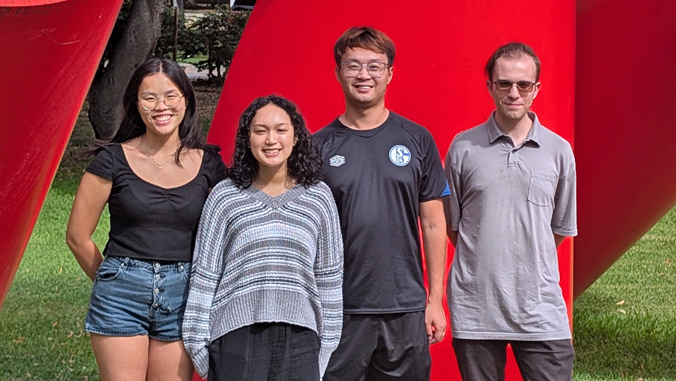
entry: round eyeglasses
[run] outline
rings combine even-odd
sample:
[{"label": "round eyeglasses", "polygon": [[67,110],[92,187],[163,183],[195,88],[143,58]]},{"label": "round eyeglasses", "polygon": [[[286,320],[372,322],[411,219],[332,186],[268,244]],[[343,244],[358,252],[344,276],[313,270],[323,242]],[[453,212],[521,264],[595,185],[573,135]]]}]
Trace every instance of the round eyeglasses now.
[{"label": "round eyeglasses", "polygon": [[497,80],[492,82],[495,84],[497,90],[501,92],[505,92],[510,91],[514,84],[516,85],[518,92],[523,95],[530,93],[533,89],[536,83],[528,81],[523,81],[513,82],[506,80]]},{"label": "round eyeglasses", "polygon": [[173,94],[169,94],[162,98],[158,99],[158,98],[151,96],[147,96],[142,98],[138,100],[142,108],[147,111],[152,111],[156,109],[159,102],[163,102],[168,109],[173,109],[179,106],[181,98],[183,98],[183,95]]},{"label": "round eyeglasses", "polygon": [[357,61],[345,61],[341,63],[342,72],[345,76],[349,78],[353,78],[358,76],[364,68],[365,68],[369,76],[373,78],[379,78],[384,75],[386,70],[390,65],[386,63],[381,62],[377,62],[361,63]]}]

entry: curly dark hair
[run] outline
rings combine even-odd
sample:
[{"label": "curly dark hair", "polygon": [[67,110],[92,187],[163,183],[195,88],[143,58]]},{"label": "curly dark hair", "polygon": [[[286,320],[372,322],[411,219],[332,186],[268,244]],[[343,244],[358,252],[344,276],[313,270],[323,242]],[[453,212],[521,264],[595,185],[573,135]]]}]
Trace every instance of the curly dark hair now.
[{"label": "curly dark hair", "polygon": [[322,166],[322,160],[316,148],[312,142],[312,136],[306,126],[305,121],[294,103],[280,96],[274,95],[260,97],[254,100],[241,115],[235,141],[235,150],[233,156],[233,163],[228,174],[235,185],[241,188],[248,188],[252,183],[254,177],[259,169],[259,164],[253,155],[249,146],[250,126],[258,110],[267,105],[272,104],[284,110],[290,117],[294,131],[294,135],[297,140],[287,161],[287,173],[298,183],[306,188],[317,183],[321,180]]}]

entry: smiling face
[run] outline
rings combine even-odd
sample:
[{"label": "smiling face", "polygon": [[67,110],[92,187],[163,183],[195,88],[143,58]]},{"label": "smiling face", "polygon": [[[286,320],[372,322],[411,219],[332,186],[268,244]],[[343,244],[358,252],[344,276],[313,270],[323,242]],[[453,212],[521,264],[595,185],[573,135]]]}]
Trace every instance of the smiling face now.
[{"label": "smiling face", "polygon": [[264,168],[286,171],[287,160],[291,154],[296,141],[293,125],[289,116],[283,109],[273,104],[268,104],[257,111],[251,123],[250,127],[249,146],[254,157],[258,161],[260,171]]},{"label": "smiling face", "polygon": [[[157,73],[145,77],[139,86],[137,108],[146,127],[146,132],[161,135],[178,135],[178,128],[185,115],[186,107],[185,99],[174,82],[164,73]],[[149,111],[143,108],[143,104],[147,106],[149,104],[153,104],[153,100],[158,100],[155,109]],[[167,103],[173,107],[177,97],[179,98],[176,107],[172,108],[167,107]]]},{"label": "smiling face", "polygon": [[[370,108],[384,103],[384,98],[387,86],[391,81],[393,74],[392,68],[389,66],[385,69],[385,73],[380,78],[374,78],[369,75],[366,67],[362,67],[359,73],[356,77],[348,77],[344,71],[345,64],[336,67],[336,77],[340,83],[344,92],[347,105],[363,109]],[[361,65],[377,62],[388,63],[387,55],[360,48],[348,48],[341,58],[341,62],[348,63],[355,63]]]},{"label": "smiling face", "polygon": [[[528,118],[527,113],[539,91],[540,83],[536,81],[536,65],[532,58],[525,55],[515,57],[502,57],[497,59],[492,77],[493,83],[489,79],[486,84],[489,92],[495,103],[496,107],[496,119],[499,125],[508,124],[512,125],[517,123],[525,118]],[[531,91],[524,93],[520,93],[516,83],[524,81],[535,83]],[[514,83],[508,90],[500,90],[495,83],[497,81],[508,81]]]}]

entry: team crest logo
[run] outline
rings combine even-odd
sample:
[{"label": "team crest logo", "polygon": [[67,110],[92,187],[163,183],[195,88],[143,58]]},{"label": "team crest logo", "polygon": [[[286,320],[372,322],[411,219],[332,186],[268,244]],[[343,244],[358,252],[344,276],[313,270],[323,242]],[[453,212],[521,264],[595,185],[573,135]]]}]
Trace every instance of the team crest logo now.
[{"label": "team crest logo", "polygon": [[392,163],[398,166],[404,166],[408,164],[411,159],[411,155],[410,150],[406,147],[402,145],[395,145],[390,149],[389,153],[389,157]]},{"label": "team crest logo", "polygon": [[345,164],[345,157],[340,155],[336,155],[331,158],[330,159],[329,164],[330,162],[330,166],[337,167],[341,166],[341,165]]}]

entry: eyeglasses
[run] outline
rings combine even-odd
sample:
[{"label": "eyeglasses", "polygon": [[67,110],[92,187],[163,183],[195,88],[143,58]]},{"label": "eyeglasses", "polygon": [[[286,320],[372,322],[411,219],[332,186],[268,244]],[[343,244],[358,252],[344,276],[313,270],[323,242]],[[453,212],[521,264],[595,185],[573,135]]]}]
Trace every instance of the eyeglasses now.
[{"label": "eyeglasses", "polygon": [[355,61],[345,61],[341,63],[341,67],[344,75],[349,78],[357,77],[359,75],[363,68],[366,68],[368,75],[373,78],[379,78],[383,76],[386,69],[391,66],[386,63],[380,62],[376,62],[362,63]]},{"label": "eyeglasses", "polygon": [[159,99],[152,96],[148,96],[138,100],[142,108],[147,111],[152,111],[156,109],[160,101],[162,101],[168,109],[173,109],[179,106],[181,98],[185,95],[169,94],[162,98]]},{"label": "eyeglasses", "polygon": [[517,89],[520,94],[526,94],[530,93],[533,89],[536,83],[528,81],[523,81],[513,82],[506,80],[496,80],[498,81],[493,81],[498,91],[505,92],[510,91],[513,85],[517,85]]}]

